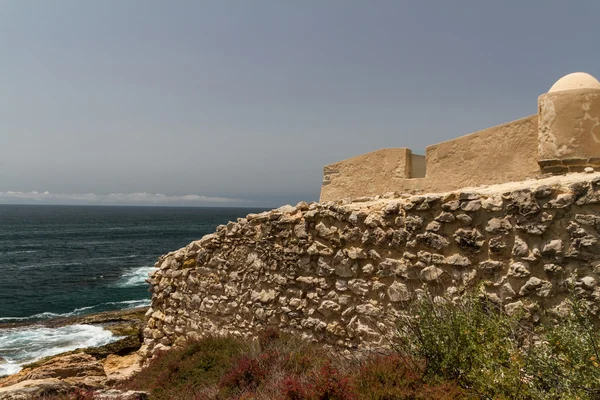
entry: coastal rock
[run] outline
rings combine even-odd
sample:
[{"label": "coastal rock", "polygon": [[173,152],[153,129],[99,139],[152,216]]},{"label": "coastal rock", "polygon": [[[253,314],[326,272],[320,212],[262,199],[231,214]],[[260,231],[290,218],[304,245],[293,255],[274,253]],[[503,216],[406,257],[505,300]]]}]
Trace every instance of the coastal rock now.
[{"label": "coastal rock", "polygon": [[137,350],[141,347],[141,342],[140,338],[137,333],[136,335],[132,335],[106,345],[97,347],[89,348],[85,349],[84,352],[97,358],[104,358],[112,354],[125,355]]},{"label": "coastal rock", "polygon": [[[74,387],[95,389],[104,387],[108,383],[127,377],[139,370],[141,358],[135,351],[140,347],[140,331],[144,325],[146,320],[147,307],[143,308],[109,312],[66,318],[62,318],[41,322],[47,327],[59,327],[74,324],[101,324],[116,334],[130,334],[132,335],[105,346],[77,350],[45,358],[29,365],[17,373],[0,379],[0,399],[25,399],[42,398],[46,395],[66,393],[72,391]],[[111,375],[107,378],[107,371]]]},{"label": "coastal rock", "polygon": [[79,380],[92,377],[96,380],[95,378],[106,378],[102,364],[89,354],[81,353],[76,353],[65,356],[61,356],[55,357],[44,363],[38,367],[34,368],[27,374],[23,377],[22,381],[27,380],[36,380],[52,378],[62,379],[71,378],[76,378]]},{"label": "coastal rock", "polygon": [[111,389],[109,390],[102,391],[94,394],[94,399],[101,400],[146,400],[150,398],[148,393],[141,391],[132,391],[134,390],[123,391],[116,389]]},{"label": "coastal rock", "polygon": [[139,354],[135,353],[125,356],[113,355],[109,355],[104,362],[103,367],[104,372],[109,382],[112,382],[127,379],[141,370],[142,358]]},{"label": "coastal rock", "polygon": [[23,381],[7,387],[0,387],[0,400],[27,400],[44,398],[45,396],[66,394],[71,390],[71,386],[67,383],[57,378],[46,378],[48,379],[29,380]]}]

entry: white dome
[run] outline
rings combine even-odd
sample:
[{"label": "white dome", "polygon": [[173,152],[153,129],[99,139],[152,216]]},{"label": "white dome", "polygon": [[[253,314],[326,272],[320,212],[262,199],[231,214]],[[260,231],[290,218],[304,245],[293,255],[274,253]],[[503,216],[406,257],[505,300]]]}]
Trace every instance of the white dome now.
[{"label": "white dome", "polygon": [[595,78],[591,75],[586,73],[580,72],[575,72],[567,75],[559,79],[550,89],[548,93],[556,92],[561,91],[579,89],[600,89],[600,82]]}]

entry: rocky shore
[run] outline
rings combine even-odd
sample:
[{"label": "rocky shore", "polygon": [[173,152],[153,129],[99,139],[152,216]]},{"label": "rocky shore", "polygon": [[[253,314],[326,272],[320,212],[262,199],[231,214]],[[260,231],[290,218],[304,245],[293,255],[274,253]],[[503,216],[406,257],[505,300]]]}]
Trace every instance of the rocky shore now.
[{"label": "rocky shore", "polygon": [[54,319],[31,323],[0,324],[0,329],[14,328],[34,325],[52,328],[80,324],[100,326],[121,338],[116,341],[100,347],[83,348],[45,358],[24,366],[18,373],[0,378],[0,400],[14,400],[38,398],[43,396],[69,393],[77,389],[97,389],[100,393],[98,398],[140,399],[145,397],[145,393],[133,392],[121,392],[110,389],[112,385],[129,377],[141,369],[142,357],[142,331],[146,323],[147,307],[101,313],[89,315]]}]

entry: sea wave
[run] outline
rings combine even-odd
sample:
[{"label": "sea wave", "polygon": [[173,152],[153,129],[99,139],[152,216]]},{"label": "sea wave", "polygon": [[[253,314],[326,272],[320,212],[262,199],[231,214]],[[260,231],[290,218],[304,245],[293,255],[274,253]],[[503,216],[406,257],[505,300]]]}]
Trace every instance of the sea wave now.
[{"label": "sea wave", "polygon": [[150,299],[141,299],[139,300],[132,300],[116,302],[110,302],[104,303],[102,304],[110,305],[114,305],[123,304],[127,306],[122,309],[126,309],[139,307],[148,306],[152,303]]},{"label": "sea wave", "polygon": [[0,252],[0,254],[17,254],[32,253],[36,253],[40,251],[38,250],[14,250],[16,251],[12,251]]},{"label": "sea wave", "polygon": [[146,280],[149,276],[150,271],[154,270],[154,266],[143,266],[139,267],[136,267],[126,270],[119,281],[116,284],[117,287],[133,287],[138,286],[147,285]]},{"label": "sea wave", "polygon": [[98,260],[117,259],[123,259],[139,257],[139,255],[137,254],[133,254],[129,255],[116,256],[106,257],[99,257],[91,258],[88,260]]},{"label": "sea wave", "polygon": [[[130,255],[117,256],[105,257],[97,257],[87,258],[83,260],[76,259],[76,261],[56,261],[52,262],[40,263],[28,265],[22,265],[18,266],[18,269],[23,269],[40,268],[60,266],[75,266],[87,264],[97,261],[117,260],[130,259],[135,258],[140,256],[136,254],[132,254]],[[38,252],[36,251],[26,251],[29,252]],[[20,253],[25,253],[25,251],[21,251]],[[110,264],[114,264],[114,262],[109,262]],[[4,254],[11,254],[9,252]],[[13,253],[19,253],[18,251]],[[146,268],[152,268],[151,266]]]},{"label": "sea wave", "polygon": [[47,267],[58,266],[76,266],[83,265],[83,262],[64,262],[60,262],[42,263],[38,264],[24,265],[18,266],[17,270],[27,269],[31,269],[35,268],[38,269]]},{"label": "sea wave", "polygon": [[127,309],[139,307],[149,306],[152,300],[148,299],[138,299],[136,300],[131,300],[112,302],[106,302],[91,306],[78,308],[66,313],[62,313],[44,312],[25,317],[0,317],[0,323],[4,322],[8,323],[13,322],[25,322],[56,318],[63,318],[77,316],[91,313],[94,309],[98,309],[107,306],[117,306],[121,305],[121,307],[117,307],[117,309]]},{"label": "sea wave", "polygon": [[0,357],[6,361],[0,364],[0,376],[13,374],[19,371],[22,365],[33,362],[42,358],[69,351],[79,348],[93,347],[105,345],[119,339],[119,336],[115,336],[110,332],[98,326],[84,325],[70,325],[56,328],[36,327],[0,329]]}]

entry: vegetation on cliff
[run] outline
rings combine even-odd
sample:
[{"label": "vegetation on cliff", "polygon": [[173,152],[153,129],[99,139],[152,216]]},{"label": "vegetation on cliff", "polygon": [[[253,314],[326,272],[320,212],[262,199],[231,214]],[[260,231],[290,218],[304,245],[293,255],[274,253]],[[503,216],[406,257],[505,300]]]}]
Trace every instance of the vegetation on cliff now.
[{"label": "vegetation on cliff", "polygon": [[467,392],[459,387],[451,380],[425,380],[422,372],[413,368],[400,353],[392,352],[385,354],[362,356],[355,354],[342,354],[338,351],[298,340],[290,336],[283,336],[273,330],[266,330],[256,344],[230,338],[210,338],[190,344],[184,348],[162,353],[155,358],[148,368],[129,381],[123,384],[123,388],[149,391],[151,399],[320,399],[461,399],[467,397]]},{"label": "vegetation on cliff", "polygon": [[427,298],[415,303],[410,317],[406,317],[400,329],[400,338],[397,348],[400,353],[409,355],[413,365],[423,374],[424,379],[451,380],[476,398],[495,399],[600,399],[600,365],[598,361],[600,334],[594,302],[586,299],[572,287],[566,301],[570,308],[560,317],[546,315],[542,324],[534,325],[525,317],[525,310],[517,310],[511,315],[505,314],[498,304],[483,296],[469,295],[454,303],[443,298]]},{"label": "vegetation on cliff", "polygon": [[149,390],[153,399],[210,399],[459,399],[468,398],[497,399],[595,399],[600,397],[600,366],[598,359],[600,332],[592,315],[595,306],[571,290],[568,301],[570,308],[564,317],[543,323],[535,327],[526,322],[518,312],[510,316],[488,298],[475,295],[466,296],[456,303],[443,298],[426,297],[414,303],[412,311],[400,323],[393,351],[383,354],[360,355],[356,353],[342,354],[315,344],[308,344],[269,330],[263,332],[258,344],[248,344],[232,339],[209,339],[194,343],[185,348],[159,355],[146,370],[124,386],[132,389]]},{"label": "vegetation on cliff", "polygon": [[[398,333],[392,349],[377,353],[346,352],[317,343],[309,343],[271,329],[264,330],[255,342],[231,338],[207,338],[170,351],[158,353],[141,373],[119,385],[120,389],[146,391],[151,399],[224,399],[355,400],[370,399],[596,399],[600,397],[600,365],[598,361],[600,331],[593,321],[594,305],[572,290],[568,301],[570,308],[563,318],[531,326],[518,312],[510,316],[487,297],[474,295],[466,296],[457,301],[436,297],[426,297],[414,303],[411,311],[398,326]],[[94,398],[92,393],[81,392],[69,397],[82,400]]]}]

